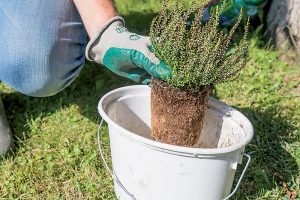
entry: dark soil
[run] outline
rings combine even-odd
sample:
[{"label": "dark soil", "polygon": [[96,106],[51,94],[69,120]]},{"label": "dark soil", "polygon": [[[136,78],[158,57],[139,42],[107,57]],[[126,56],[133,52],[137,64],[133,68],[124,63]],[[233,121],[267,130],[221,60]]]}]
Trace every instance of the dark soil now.
[{"label": "dark soil", "polygon": [[211,86],[203,87],[200,91],[193,93],[187,90],[180,90],[169,86],[164,82],[157,79],[152,79],[151,102],[151,116],[152,136],[159,142],[181,146],[192,146],[196,144],[201,134],[205,112],[208,104],[208,96],[211,90]]}]

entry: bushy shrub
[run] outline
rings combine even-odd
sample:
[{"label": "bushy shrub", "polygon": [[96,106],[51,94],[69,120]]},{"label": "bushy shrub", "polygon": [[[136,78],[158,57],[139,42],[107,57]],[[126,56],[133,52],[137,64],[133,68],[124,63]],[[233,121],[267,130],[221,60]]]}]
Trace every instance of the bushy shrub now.
[{"label": "bushy shrub", "polygon": [[198,2],[193,1],[187,8],[177,1],[171,6],[169,0],[164,0],[162,9],[158,16],[153,20],[150,31],[150,37],[153,47],[155,55],[160,59],[166,62],[172,71],[172,78],[164,78],[168,84],[177,88],[185,88],[194,91],[198,91],[204,86],[220,83],[230,80],[236,77],[241,69],[246,65],[249,42],[247,39],[249,20],[246,25],[243,37],[238,43],[232,53],[228,56],[228,49],[237,28],[241,23],[242,17],[241,13],[234,25],[227,32],[219,27],[220,19],[220,15],[226,6],[225,2],[210,10],[210,20],[204,23],[205,2],[202,1]]}]

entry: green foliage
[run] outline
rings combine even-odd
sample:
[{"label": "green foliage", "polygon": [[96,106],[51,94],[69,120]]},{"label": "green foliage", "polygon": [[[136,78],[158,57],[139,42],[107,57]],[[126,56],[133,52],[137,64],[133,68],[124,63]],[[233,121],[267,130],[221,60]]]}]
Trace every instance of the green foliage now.
[{"label": "green foliage", "polygon": [[[228,55],[229,46],[232,44],[232,38],[242,19],[242,13],[232,28],[227,32],[219,28],[220,15],[224,10],[226,6],[225,2],[219,7],[211,9],[211,18],[208,22],[204,23],[202,19],[205,11],[205,2],[196,3],[194,0],[188,8],[184,8],[183,4],[176,1],[173,6],[169,10],[170,4],[169,0],[164,0],[162,9],[157,17],[153,20],[150,31],[150,37],[154,50],[156,56],[167,63],[172,70],[173,77],[164,79],[171,85],[178,88],[187,88],[192,91],[196,91],[206,85],[221,83],[235,78],[239,72],[245,65],[247,61],[249,42],[247,38],[249,22],[246,24],[243,38],[239,42],[233,52]],[[188,21],[192,22],[190,26],[186,25]]]}]

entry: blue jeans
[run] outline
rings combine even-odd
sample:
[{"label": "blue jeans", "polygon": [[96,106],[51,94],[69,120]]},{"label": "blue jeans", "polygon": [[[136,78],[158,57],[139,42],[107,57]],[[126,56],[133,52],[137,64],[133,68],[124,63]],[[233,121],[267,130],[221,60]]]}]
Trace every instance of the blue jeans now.
[{"label": "blue jeans", "polygon": [[40,97],[53,95],[64,89],[74,80],[81,70],[85,61],[84,51],[87,43],[87,35],[78,12],[72,0],[2,0],[0,4],[0,80],[20,92],[27,95]]}]

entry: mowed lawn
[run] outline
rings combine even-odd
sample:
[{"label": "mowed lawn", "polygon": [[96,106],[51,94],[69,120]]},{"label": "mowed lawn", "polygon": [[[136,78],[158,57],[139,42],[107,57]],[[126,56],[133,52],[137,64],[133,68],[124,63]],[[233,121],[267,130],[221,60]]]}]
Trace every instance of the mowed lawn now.
[{"label": "mowed lawn", "polygon": [[[0,199],[101,199],[105,200],[116,199],[113,189],[113,185],[101,162],[97,148],[96,134],[100,118],[97,111],[97,105],[100,98],[108,91],[127,85],[136,84],[112,74],[104,68],[92,63],[87,63],[83,71],[73,84],[55,96],[46,98],[35,98],[26,96],[14,91],[4,84],[0,84],[1,93],[14,137],[14,146],[11,152],[0,162]],[[293,61],[297,59],[292,55],[266,49],[257,36],[253,40],[250,52],[251,60],[241,74],[235,81],[217,86],[213,92],[213,96],[240,110],[249,118],[255,129],[255,136],[245,151],[251,155],[252,161],[239,189],[233,199],[300,199],[300,84],[300,64]],[[160,0],[117,0],[117,7],[126,20],[127,26],[130,30],[143,34],[148,33],[151,20],[160,9]],[[106,157],[110,161],[109,141],[106,133],[103,143]],[[102,130],[107,132],[107,127]]]}]

